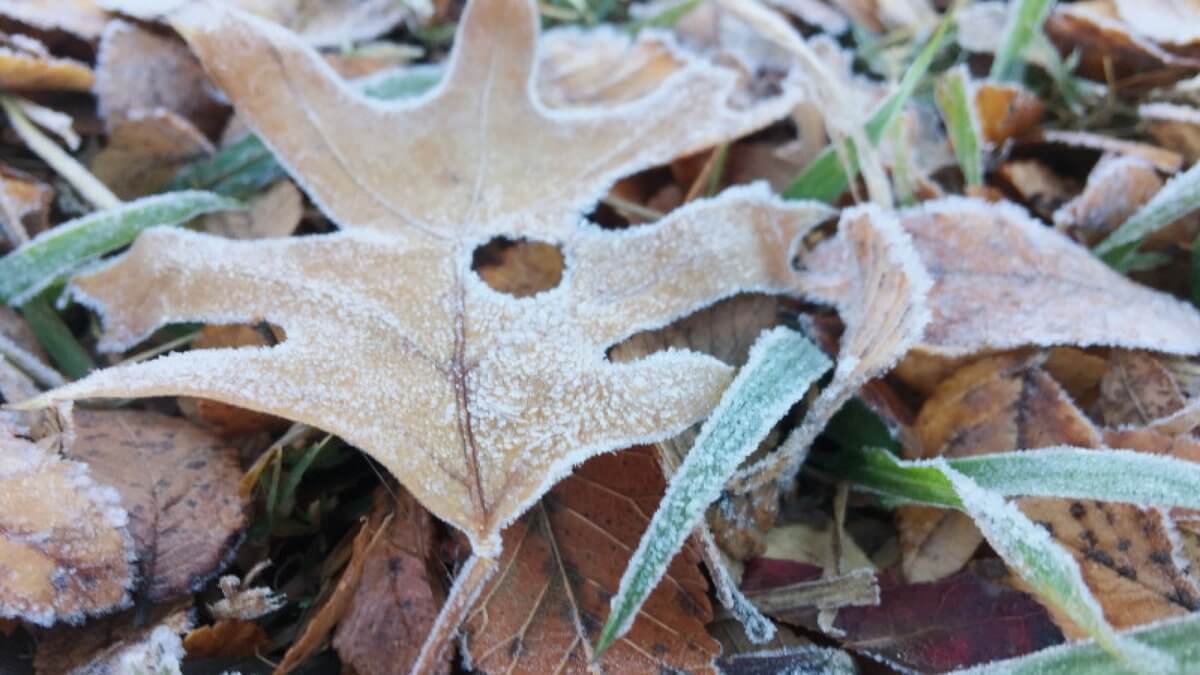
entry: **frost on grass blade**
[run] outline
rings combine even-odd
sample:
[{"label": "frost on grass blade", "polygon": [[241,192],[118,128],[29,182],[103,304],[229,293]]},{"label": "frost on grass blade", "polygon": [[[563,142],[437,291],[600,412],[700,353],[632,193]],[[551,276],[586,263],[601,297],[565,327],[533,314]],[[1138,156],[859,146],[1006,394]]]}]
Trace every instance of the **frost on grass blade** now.
[{"label": "frost on grass blade", "polygon": [[[791,199],[813,199],[825,202],[832,202],[848,188],[850,180],[858,174],[857,156],[853,143],[848,141],[846,148],[845,164],[833,146],[826,147],[783,192],[784,197]],[[928,71],[935,57],[940,53],[950,28],[953,24],[953,11],[942,22],[921,51],[909,66],[896,89],[872,114],[864,126],[865,136],[870,143],[878,145],[888,129],[894,123]]]},{"label": "frost on grass blade", "polygon": [[659,581],[671,560],[703,517],[705,510],[716,498],[737,467],[758,445],[773,427],[831,365],[827,357],[803,336],[786,328],[777,328],[763,334],[752,348],[747,362],[704,424],[695,444],[671,479],[668,489],[623,576],[617,594],[611,602],[610,615],[598,641],[596,653],[600,654],[628,629],[640,606]]},{"label": "frost on grass blade", "polygon": [[[955,675],[1033,675],[1086,673],[1090,675],[1129,675],[1130,667],[1093,641],[1087,641],[1048,648],[1022,657],[998,661],[959,671],[955,671]],[[1148,645],[1170,655],[1179,664],[1191,665],[1200,662],[1200,613],[1194,613],[1121,633],[1123,637]]]},{"label": "frost on grass blade", "polygon": [[969,186],[979,186],[983,184],[982,135],[974,101],[974,91],[967,68],[963,65],[949,71],[939,79],[936,89],[936,102],[943,118],[962,173]]},{"label": "frost on grass blade", "polygon": [[1019,79],[1026,51],[1035,40],[1053,5],[1055,0],[1018,0],[1009,5],[1008,18],[1000,45],[995,54],[990,73],[990,77],[997,80],[1012,80]]},{"label": "frost on grass blade", "polygon": [[1037,525],[1001,496],[982,488],[970,478],[952,468],[943,460],[935,460],[932,465],[939,468],[953,486],[965,510],[975,522],[990,545],[1041,599],[1060,610],[1107,651],[1115,655],[1128,665],[1142,672],[1171,672],[1175,665],[1174,660],[1167,654],[1118,634],[1105,619],[1101,608],[1084,581],[1078,565],[1070,553],[1056,543],[1045,529]]},{"label": "frost on grass blade", "polygon": [[240,208],[239,202],[211,193],[195,191],[184,191],[148,197],[111,209],[96,212],[47,230],[0,260],[0,299],[11,305],[23,304],[43,289],[89,260],[129,244],[140,232],[151,227],[178,224],[205,213]]},{"label": "frost on grass blade", "polygon": [[1200,509],[1200,496],[1195,489],[1200,483],[1200,464],[1167,456],[1127,450],[1052,447],[1033,450],[990,454],[957,459],[904,461],[881,449],[867,449],[859,452],[847,451],[838,456],[821,460],[827,467],[867,489],[899,499],[950,508],[963,508],[950,483],[941,473],[941,462],[976,482],[980,487],[1003,496],[1033,496],[1129,503],[1143,507],[1156,506]]},{"label": "frost on grass blade", "polygon": [[1095,247],[1094,251],[1118,269],[1125,269],[1131,256],[1143,239],[1159,229],[1200,208],[1200,162],[1183,173],[1176,175],[1163,186],[1152,199],[1136,212],[1115,231]]}]

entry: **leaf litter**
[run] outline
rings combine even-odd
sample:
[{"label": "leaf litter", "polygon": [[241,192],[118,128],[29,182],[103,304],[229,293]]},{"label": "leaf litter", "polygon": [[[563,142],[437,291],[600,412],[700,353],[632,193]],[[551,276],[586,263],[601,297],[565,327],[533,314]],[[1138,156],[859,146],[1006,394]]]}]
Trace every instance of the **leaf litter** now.
[{"label": "leaf litter", "polygon": [[[147,3],[0,3],[5,44],[20,58],[0,73],[37,94],[3,101],[23,147],[3,152],[5,258],[0,283],[46,350],[28,345],[20,317],[0,345],[0,390],[8,402],[36,399],[1,422],[16,447],[37,448],[46,466],[78,467],[129,513],[125,580],[104,608],[11,612],[28,623],[109,612],[137,596],[140,609],[52,631],[77,661],[50,666],[51,633],[37,653],[44,671],[112,672],[131,665],[174,672],[185,648],[241,670],[263,649],[287,670],[350,663],[358,672],[500,670],[843,670],[867,655],[901,670],[955,670],[1093,635],[1101,640],[994,666],[999,673],[1075,662],[1096,670],[1187,661],[1200,537],[1192,480],[1197,445],[1195,205],[1195,41],[1171,2],[983,3],[939,13],[926,3],[725,2],[630,6],[593,2],[385,2]],[[632,502],[600,489],[663,476],[695,497],[689,449],[760,331],[801,331],[837,365],[829,381],[796,386],[794,411],[773,411],[763,440],[745,445],[670,540],[686,543],[624,640],[598,658],[602,619],[622,576],[648,564],[631,546],[655,511],[661,486]],[[31,407],[76,398],[107,398],[70,418]],[[140,516],[161,492],[172,494],[153,528]],[[201,625],[152,626],[187,606]],[[244,200],[246,211],[207,193],[171,194],[186,185]],[[826,204],[781,201],[760,181]],[[707,608],[713,597],[727,608],[706,630]],[[978,599],[950,607],[937,599],[961,592]],[[682,578],[689,598],[661,599]],[[875,445],[925,459],[906,464]],[[733,650],[719,658],[711,633]]]}]

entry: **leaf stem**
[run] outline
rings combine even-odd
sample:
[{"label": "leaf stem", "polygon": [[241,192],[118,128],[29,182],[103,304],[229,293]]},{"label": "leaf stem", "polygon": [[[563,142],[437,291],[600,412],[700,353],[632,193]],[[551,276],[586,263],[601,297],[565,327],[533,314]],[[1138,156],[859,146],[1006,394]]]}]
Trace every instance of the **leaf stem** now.
[{"label": "leaf stem", "polygon": [[438,665],[445,657],[446,651],[456,636],[461,625],[485,586],[499,568],[498,561],[495,557],[473,554],[463,566],[410,671],[415,675],[426,673],[438,672]]}]

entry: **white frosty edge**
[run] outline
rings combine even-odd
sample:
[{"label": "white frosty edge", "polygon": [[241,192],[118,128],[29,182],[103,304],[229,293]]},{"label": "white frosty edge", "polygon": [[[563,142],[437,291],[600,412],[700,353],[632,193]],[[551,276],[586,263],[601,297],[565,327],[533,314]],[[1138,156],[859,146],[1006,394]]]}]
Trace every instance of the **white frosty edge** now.
[{"label": "white frosty edge", "polygon": [[1177,122],[1200,126],[1200,110],[1192,106],[1165,102],[1154,102],[1139,105],[1137,109],[1138,114],[1141,118],[1156,121],[1168,121]]}]

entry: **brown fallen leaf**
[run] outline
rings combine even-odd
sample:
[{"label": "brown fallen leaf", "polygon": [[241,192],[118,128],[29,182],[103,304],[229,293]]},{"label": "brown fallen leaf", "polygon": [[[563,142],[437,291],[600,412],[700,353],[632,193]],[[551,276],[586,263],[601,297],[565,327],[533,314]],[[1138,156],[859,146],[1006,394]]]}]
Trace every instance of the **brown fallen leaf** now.
[{"label": "brown fallen leaf", "polygon": [[[303,37],[307,43],[316,46],[338,47],[377,37],[388,32],[404,20],[427,16],[432,12],[432,4],[426,0],[323,0],[319,3],[305,0],[217,0],[224,6],[239,9],[285,27]],[[104,7],[145,20],[162,20],[184,3],[176,2],[155,3],[142,0],[104,0]]]},{"label": "brown fallen leaf", "polygon": [[[131,343],[160,323],[186,316],[198,321],[267,320],[284,328],[288,340],[272,349],[194,351],[100,372],[41,399],[176,394],[203,396],[301,421],[337,434],[374,455],[434,513],[466,532],[480,555],[498,554],[500,530],[577,462],[635,439],[652,440],[674,434],[706,413],[729,378],[729,368],[708,357],[674,351],[622,366],[606,362],[603,349],[638,329],[655,326],[741,290],[786,291],[794,280],[785,252],[823,208],[773,200],[764,188],[742,189],[684,208],[652,227],[613,232],[578,224],[579,214],[617,177],[765,125],[791,107],[794,92],[737,110],[725,103],[735,81],[730,73],[698,61],[632,104],[578,113],[552,113],[537,104],[528,85],[536,44],[536,9],[526,0],[501,0],[469,6],[444,83],[433,95],[412,103],[378,104],[353,94],[297,36],[249,16],[215,7],[179,16],[177,23],[214,77],[315,199],[345,229],[332,235],[242,243],[170,229],[147,232],[117,263],[79,282],[78,291],[107,316],[107,350]],[[495,236],[543,240],[560,247],[571,271],[554,290],[520,301],[491,290],[469,269],[473,250]],[[712,111],[696,124],[678,125],[676,116],[699,106]],[[404,281],[360,270],[406,270]]]},{"label": "brown fallen leaf", "polygon": [[[396,672],[408,672],[418,655],[421,646],[433,625],[445,593],[441,580],[440,570],[434,568],[434,521],[426,510],[402,488],[398,493],[377,492],[375,510],[370,518],[383,522],[380,514],[391,514],[378,541],[365,552],[360,580],[334,635],[333,645],[342,661],[362,675],[383,675]],[[450,672],[449,660],[441,664],[443,672]]]},{"label": "brown fallen leaf", "polygon": [[1044,107],[1037,96],[1019,85],[990,81],[981,81],[974,86],[974,102],[983,136],[988,143],[998,146],[1008,140],[1022,135],[1034,129],[1041,123]]},{"label": "brown fallen leaf", "polygon": [[1171,373],[1151,354],[1138,351],[1114,350],[1109,358],[1109,368],[1101,382],[1100,410],[1106,426],[1117,427],[1128,425],[1144,426],[1177,412],[1185,406],[1185,400]]},{"label": "brown fallen leaf", "polygon": [[202,67],[183,42],[176,38],[158,34],[123,20],[113,20],[105,28],[98,47],[94,92],[99,114],[110,134],[133,116],[143,117],[150,113],[173,113],[211,134],[216,131],[225,107],[210,94],[212,87]]},{"label": "brown fallen leaf", "polygon": [[996,169],[995,176],[1001,185],[1006,188],[1035,213],[1044,219],[1049,219],[1055,211],[1079,191],[1078,186],[1058,174],[1043,162],[1036,160],[1012,160],[1001,163]]},{"label": "brown fallen leaf", "polygon": [[110,16],[95,0],[0,0],[0,15],[38,29],[46,31],[61,30],[88,41],[98,39]]},{"label": "brown fallen leaf", "polygon": [[91,163],[92,173],[122,199],[131,200],[154,193],[165,187],[184,164],[209,155],[215,150],[206,137],[184,117],[163,108],[130,111],[112,126],[106,147],[94,156]]},{"label": "brown fallen leaf", "polygon": [[1090,246],[1098,242],[1122,224],[1162,188],[1163,182],[1152,165],[1137,157],[1114,155],[1103,157],[1089,174],[1084,190],[1053,213],[1052,219],[1057,229],[1070,235],[1073,239]]},{"label": "brown fallen leaf", "polygon": [[[935,389],[919,412],[914,427],[917,444],[903,447],[904,456],[913,459],[941,456],[960,457],[1057,445],[1097,447],[1101,444],[1100,433],[1072,406],[1057,383],[1038,367],[1045,357],[1015,354],[988,358],[962,368]],[[905,506],[896,509],[903,573],[910,582],[932,582],[958,572],[972,556],[983,539],[968,516],[962,513],[929,507]]]},{"label": "brown fallen leaf", "polygon": [[1075,242],[1035,221],[1023,210],[1010,204],[990,205],[975,200],[952,198],[901,211],[900,220],[934,282],[928,300],[933,316],[918,348],[942,356],[961,356],[985,350],[997,350],[1034,345],[1113,346],[1178,354],[1200,353],[1200,314],[1190,305],[1124,278]]},{"label": "brown fallen leaf", "polygon": [[[611,597],[616,591],[621,574],[666,486],[652,452],[643,447],[592,458],[548,493],[529,513],[505,530],[501,571],[485,589],[465,626],[465,646],[475,668],[488,672],[586,672]],[[712,617],[705,581],[698,568],[698,555],[688,546],[672,562],[663,581],[649,597],[630,630],[605,653],[599,665],[609,672],[661,671],[710,672],[720,648],[704,629]]]},{"label": "brown fallen leaf", "polygon": [[244,506],[236,491],[241,472],[236,450],[209,433],[181,419],[143,411],[95,411],[79,410],[74,413],[74,439],[67,456],[87,464],[96,480],[116,488],[129,515],[129,528],[137,552],[139,575],[138,594],[156,602],[198,590],[221,570],[240,541],[245,523]]},{"label": "brown fallen leaf", "polygon": [[1106,71],[1118,78],[1172,68],[1184,73],[1200,66],[1197,60],[1174,54],[1137,32],[1119,16],[1113,0],[1088,0],[1084,2],[1057,4],[1044,23],[1047,35],[1060,49],[1078,50],[1080,62],[1078,67],[1081,73],[1095,80],[1104,81]]},{"label": "brown fallen leaf", "polygon": [[127,525],[128,518],[116,492],[93,481],[84,464],[59,458],[31,442],[4,435],[0,439],[0,521],[0,565],[5,571],[0,587],[0,615],[46,626],[62,621],[78,623],[86,617],[107,613],[128,605],[134,581],[133,548]]},{"label": "brown fallen leaf", "polygon": [[159,608],[150,611],[150,616],[139,620],[134,610],[93,621],[81,627],[59,627],[40,635],[33,663],[36,675],[116,675],[178,673],[185,653],[180,637],[192,628],[188,609]]},{"label": "brown fallen leaf", "polygon": [[1051,130],[1044,130],[1036,137],[1030,139],[1053,145],[1061,145],[1097,151],[1101,153],[1137,157],[1153,165],[1157,170],[1167,174],[1177,173],[1183,166],[1183,156],[1179,153],[1156,145],[1116,138],[1110,136],[1082,131]]},{"label": "brown fallen leaf", "polygon": [[287,179],[281,179],[263,191],[246,200],[247,209],[206,214],[200,218],[200,229],[209,233],[233,239],[248,240],[291,236],[300,224],[304,213],[303,196],[293,182]]},{"label": "brown fallen leaf", "polygon": [[0,35],[0,87],[10,90],[43,91],[88,91],[93,84],[94,76],[90,68],[84,63],[71,59],[52,56],[40,42],[33,38],[22,35]]},{"label": "brown fallen leaf", "polygon": [[187,633],[183,641],[183,647],[189,659],[200,659],[218,657],[253,657],[268,651],[271,641],[267,633],[257,622],[237,619],[224,619],[213,624],[196,628]]},{"label": "brown fallen leaf", "polygon": [[[232,437],[264,431],[280,431],[287,427],[287,422],[278,417],[209,399],[186,397],[178,397],[177,402],[184,416],[222,436]],[[206,325],[191,343],[191,349],[204,349],[266,347],[277,344],[286,338],[280,329],[240,324],[227,325]]]},{"label": "brown fallen leaf", "polygon": [[48,228],[51,203],[55,191],[42,181],[5,165],[0,165],[0,219],[5,235],[13,249]]},{"label": "brown fallen leaf", "polygon": [[1137,112],[1151,137],[1162,146],[1171,148],[1181,153],[1189,165],[1200,159],[1200,110],[1192,106],[1158,102],[1140,105]]},{"label": "brown fallen leaf", "polygon": [[1200,42],[1200,4],[1192,0],[1113,0],[1117,14],[1134,32],[1147,37],[1161,44],[1187,46]]}]

